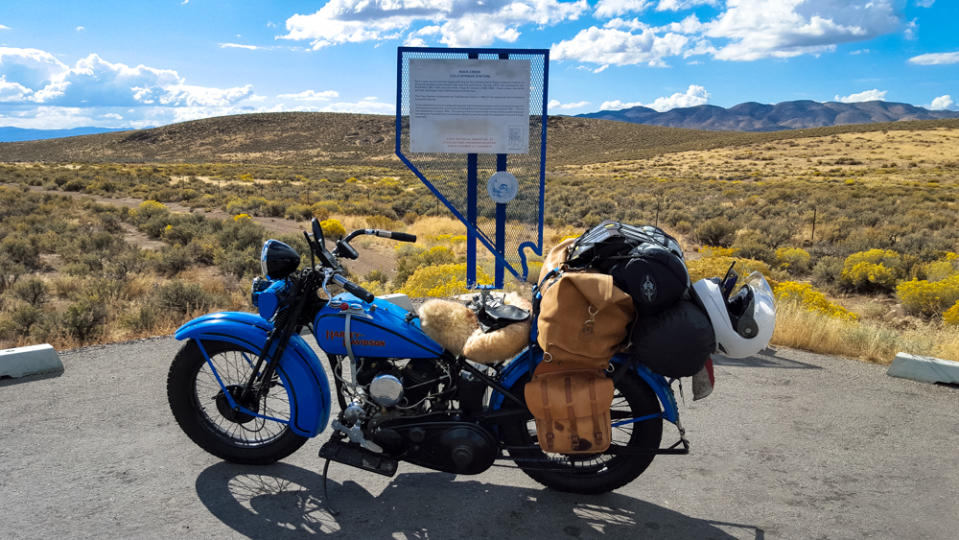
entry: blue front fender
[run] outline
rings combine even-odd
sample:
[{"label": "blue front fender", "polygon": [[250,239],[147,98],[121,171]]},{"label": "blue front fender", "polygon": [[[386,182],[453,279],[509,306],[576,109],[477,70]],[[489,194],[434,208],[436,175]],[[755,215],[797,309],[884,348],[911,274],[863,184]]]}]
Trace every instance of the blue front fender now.
[{"label": "blue front fender", "polygon": [[[277,372],[288,391],[291,407],[290,429],[300,436],[313,437],[324,430],[329,419],[331,395],[327,376],[318,358],[302,337],[292,335],[277,368]],[[177,340],[192,339],[200,341],[219,341],[232,343],[241,346],[255,355],[259,355],[272,328],[272,324],[255,314],[240,312],[221,312],[204,315],[181,326],[174,335]]]},{"label": "blue front fender", "polygon": [[[645,365],[637,364],[635,371],[650,387],[658,397],[663,409],[663,418],[675,424],[679,418],[678,409],[675,399],[667,381],[664,377],[651,371]],[[500,383],[507,389],[511,388],[525,375],[529,372],[530,365],[528,348],[504,367],[500,377]],[[496,410],[500,409],[505,399],[504,395],[494,390],[490,399],[490,410]],[[542,358],[542,353],[537,347],[533,364],[538,364]],[[626,358],[619,356],[613,356],[612,363],[617,364],[625,362]]]}]

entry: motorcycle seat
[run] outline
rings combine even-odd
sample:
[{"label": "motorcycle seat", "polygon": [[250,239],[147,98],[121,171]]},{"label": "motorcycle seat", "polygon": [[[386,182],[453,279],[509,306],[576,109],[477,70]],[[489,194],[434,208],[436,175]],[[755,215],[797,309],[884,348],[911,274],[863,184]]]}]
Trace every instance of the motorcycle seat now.
[{"label": "motorcycle seat", "polygon": [[478,321],[484,332],[489,332],[500,329],[511,324],[525,321],[530,317],[530,312],[517,306],[504,303],[502,299],[487,295],[482,295],[475,298],[470,306],[476,314]]}]

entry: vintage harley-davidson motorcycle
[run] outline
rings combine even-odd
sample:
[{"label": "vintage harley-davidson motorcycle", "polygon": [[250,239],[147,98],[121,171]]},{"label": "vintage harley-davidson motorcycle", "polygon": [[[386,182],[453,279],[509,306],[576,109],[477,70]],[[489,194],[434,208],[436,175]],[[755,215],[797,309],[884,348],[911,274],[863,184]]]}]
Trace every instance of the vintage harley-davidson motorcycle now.
[{"label": "vintage harley-davidson motorcycle", "polygon": [[[602,453],[569,455],[544,453],[537,443],[534,421],[524,402],[523,389],[543,355],[535,343],[510,360],[489,367],[450,353],[423,332],[416,312],[405,295],[376,296],[346,278],[339,259],[357,259],[358,253],[349,241],[362,234],[408,242],[417,240],[414,235],[371,229],[353,231],[328,251],[318,221],[312,220],[312,235],[304,232],[310,251],[310,265],[299,270],[300,256],[289,246],[273,239],[265,242],[261,255],[262,278],[254,279],[252,299],[260,314],[237,312],[212,313],[192,320],[177,330],[175,338],[186,341],[172,363],[167,380],[168,400],[178,424],[195,443],[212,454],[234,463],[269,464],[290,455],[308,440],[331,428],[329,440],[322,446],[319,457],[378,473],[392,477],[400,461],[454,474],[479,474],[493,466],[517,467],[537,481],[553,489],[586,494],[603,493],[625,485],[644,472],[657,454],[686,454],[689,449],[670,382],[627,355],[613,357],[605,374],[614,381],[615,392],[611,410],[612,444]],[[331,379],[315,352],[300,335],[308,329],[326,356]],[[662,448],[663,422],[673,423],[679,433],[676,442]],[[491,306],[484,316],[507,324],[516,313]],[[336,284],[347,292],[332,295],[329,288]],[[336,414],[331,404],[333,394],[339,404]]]}]

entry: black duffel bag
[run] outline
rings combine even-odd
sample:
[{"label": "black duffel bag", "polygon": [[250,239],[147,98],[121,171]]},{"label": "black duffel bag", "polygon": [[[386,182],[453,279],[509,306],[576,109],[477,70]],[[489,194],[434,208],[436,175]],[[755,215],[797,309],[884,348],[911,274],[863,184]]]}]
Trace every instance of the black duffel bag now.
[{"label": "black duffel bag", "polygon": [[613,278],[615,285],[626,292],[632,297],[638,316],[655,315],[672,306],[680,300],[689,288],[689,276],[684,262],[665,248],[654,244],[643,244],[634,248],[625,256],[614,259],[608,272]]},{"label": "black duffel bag", "polygon": [[608,220],[581,235],[572,246],[566,262],[570,268],[590,268],[612,276],[615,285],[631,296],[638,315],[654,315],[678,302],[689,289],[689,277],[678,242],[659,228],[647,225],[638,227]]},{"label": "black duffel bag", "polygon": [[702,369],[710,355],[715,349],[715,338],[713,328],[705,311],[692,300],[687,297],[654,316],[637,316],[631,337],[632,344],[631,351],[638,361],[648,367],[654,372],[670,378],[690,377]]}]

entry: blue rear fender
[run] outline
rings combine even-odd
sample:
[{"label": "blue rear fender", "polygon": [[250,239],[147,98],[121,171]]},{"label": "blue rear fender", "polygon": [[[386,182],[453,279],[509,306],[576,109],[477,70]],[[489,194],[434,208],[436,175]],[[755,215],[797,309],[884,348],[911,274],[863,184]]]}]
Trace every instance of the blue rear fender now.
[{"label": "blue rear fender", "polygon": [[[662,409],[662,417],[675,424],[679,420],[678,408],[673,394],[666,379],[662,376],[651,371],[644,365],[636,364],[635,373],[653,390],[660,402]],[[525,375],[529,372],[530,363],[527,349],[505,366],[500,377],[500,383],[507,389],[511,388]],[[505,400],[504,395],[494,390],[490,399],[490,410],[499,410]],[[612,363],[617,365],[628,361],[625,357],[616,355],[612,359]],[[533,364],[538,364],[542,358],[542,353],[537,349]]]},{"label": "blue rear fender", "polygon": [[[327,376],[317,356],[301,336],[293,334],[277,367],[277,372],[284,386],[288,389],[291,405],[291,416],[289,424],[291,431],[302,436],[312,437],[323,431],[329,420],[331,395]],[[193,339],[201,342],[216,341],[229,342],[244,348],[255,356],[259,355],[272,328],[272,324],[255,314],[240,312],[220,312],[201,316],[181,326],[174,335],[177,340]]]}]

